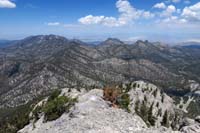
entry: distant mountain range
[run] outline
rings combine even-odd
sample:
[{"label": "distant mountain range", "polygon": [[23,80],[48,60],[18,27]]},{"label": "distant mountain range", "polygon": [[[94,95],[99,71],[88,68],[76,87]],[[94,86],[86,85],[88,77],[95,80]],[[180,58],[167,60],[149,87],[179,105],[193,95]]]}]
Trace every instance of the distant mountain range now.
[{"label": "distant mountain range", "polygon": [[0,47],[5,47],[6,45],[9,41],[7,40],[0,40]]},{"label": "distant mountain range", "polygon": [[0,48],[4,48],[17,41],[13,40],[0,40]]},{"label": "distant mountain range", "polygon": [[177,45],[179,45],[183,47],[194,48],[200,48],[200,42],[196,42],[192,41],[194,42],[184,42]]},{"label": "distant mountain range", "polygon": [[11,43],[6,47],[0,49],[0,108],[17,106],[32,100],[37,97],[49,93],[52,89],[77,86],[76,87],[86,87],[103,86],[123,82],[127,82],[137,80],[142,80],[149,81],[163,88],[167,92],[173,92],[169,89],[177,89],[184,92],[190,88],[187,87],[190,80],[195,80],[196,82],[200,82],[200,49],[196,48],[190,49],[189,47],[175,46],[167,46],[157,43],[153,43],[146,41],[138,41],[131,45],[126,44],[126,43],[114,38],[110,38],[97,45],[93,45],[77,40],[70,40],[60,36],[52,35],[40,35],[36,36],[33,36],[17,41]]},{"label": "distant mountain range", "polygon": [[[183,42],[176,44],[173,45],[175,46],[190,47],[192,47],[190,48],[197,47],[197,49],[200,45],[200,42],[190,41],[186,42]],[[10,40],[0,39],[0,48],[6,47],[15,42],[17,42],[17,40]],[[87,43],[89,45],[98,45],[102,43],[102,41],[84,41],[84,43]],[[137,41],[122,41],[126,44],[133,44]],[[158,42],[151,42],[154,43],[155,45],[159,45],[162,43]],[[83,41],[76,39],[71,39],[72,42],[72,40],[75,41],[79,41],[83,42]],[[109,38],[106,40],[113,39],[117,39],[115,38]]]}]

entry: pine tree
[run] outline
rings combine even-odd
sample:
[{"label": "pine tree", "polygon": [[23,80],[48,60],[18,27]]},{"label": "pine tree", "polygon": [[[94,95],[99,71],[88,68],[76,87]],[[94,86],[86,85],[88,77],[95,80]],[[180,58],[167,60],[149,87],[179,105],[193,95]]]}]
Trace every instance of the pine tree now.
[{"label": "pine tree", "polygon": [[161,107],[158,111],[157,117],[158,116],[162,116],[162,111]]},{"label": "pine tree", "polygon": [[156,106],[158,109],[159,105],[159,102],[157,102]]},{"label": "pine tree", "polygon": [[144,101],[147,102],[147,98],[145,94],[144,99]]},{"label": "pine tree", "polygon": [[148,114],[147,116],[148,107],[146,105],[146,101],[143,101],[141,106],[140,109],[140,115],[145,122],[147,123],[148,121]]},{"label": "pine tree", "polygon": [[137,84],[135,82],[133,85],[133,88],[136,88]]},{"label": "pine tree", "polygon": [[155,126],[156,118],[154,117],[152,111],[153,113],[153,107],[154,103],[152,103],[148,111],[148,120],[151,125],[151,126]]},{"label": "pine tree", "polygon": [[140,101],[138,99],[135,103],[135,110],[136,114],[140,115],[139,107]]},{"label": "pine tree", "polygon": [[154,98],[155,97],[157,97],[157,94],[158,90],[157,89],[153,91]]},{"label": "pine tree", "polygon": [[166,96],[162,95],[162,97],[161,102],[164,103],[164,97]]},{"label": "pine tree", "polygon": [[174,118],[171,124],[172,129],[177,130],[178,129],[178,125],[180,118],[179,120],[179,116],[178,112],[175,112]]},{"label": "pine tree", "polygon": [[161,123],[162,126],[169,127],[169,120],[168,115],[168,111],[166,110],[163,116],[163,119]]}]

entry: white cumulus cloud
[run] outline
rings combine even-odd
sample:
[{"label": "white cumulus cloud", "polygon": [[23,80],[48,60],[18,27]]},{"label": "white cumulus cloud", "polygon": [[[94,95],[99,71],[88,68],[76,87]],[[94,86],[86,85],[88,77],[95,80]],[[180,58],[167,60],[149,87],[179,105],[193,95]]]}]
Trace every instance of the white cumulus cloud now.
[{"label": "white cumulus cloud", "polygon": [[176,12],[176,7],[172,5],[169,5],[166,10],[167,13],[172,13]]},{"label": "white cumulus cloud", "polygon": [[148,11],[144,11],[142,15],[142,17],[143,17],[147,19],[155,17],[155,14],[152,13]]},{"label": "white cumulus cloud", "polygon": [[0,8],[15,8],[16,6],[16,4],[9,0],[0,0]]},{"label": "white cumulus cloud", "polygon": [[177,12],[177,10],[175,6],[174,5],[170,5],[166,7],[166,8],[161,14],[162,17],[169,17],[173,15],[173,14]]},{"label": "white cumulus cloud", "polygon": [[165,3],[161,2],[162,3],[158,3],[153,6],[153,8],[165,9],[166,7]]},{"label": "white cumulus cloud", "polygon": [[124,24],[119,22],[118,22],[116,18],[112,17],[98,16],[89,15],[87,16],[86,16],[82,18],[79,19],[79,22],[86,25],[95,24],[102,24],[108,26],[112,26],[110,27],[115,26],[119,26]]},{"label": "white cumulus cloud", "polygon": [[184,8],[182,13],[182,17],[183,17],[189,21],[192,22],[198,22],[196,21],[200,22],[200,2],[197,3],[191,6],[187,7]]},{"label": "white cumulus cloud", "polygon": [[135,20],[142,18],[148,19],[154,17],[154,14],[150,13],[152,12],[141,10],[139,10],[133,7],[128,0],[119,0],[116,2],[116,6],[117,8],[119,13],[119,17],[118,18],[114,17],[100,16],[96,16],[90,15],[83,17],[78,20],[80,23],[88,25],[93,24],[101,24],[105,26],[114,27],[116,27],[126,25],[134,21]]}]

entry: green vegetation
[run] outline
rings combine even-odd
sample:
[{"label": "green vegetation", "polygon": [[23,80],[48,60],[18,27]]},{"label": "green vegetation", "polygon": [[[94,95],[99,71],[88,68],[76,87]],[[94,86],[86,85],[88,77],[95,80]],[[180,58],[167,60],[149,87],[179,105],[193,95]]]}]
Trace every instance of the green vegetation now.
[{"label": "green vegetation", "polygon": [[12,68],[12,69],[8,71],[8,76],[10,77],[19,72],[20,67],[20,63],[16,63]]},{"label": "green vegetation", "polygon": [[183,107],[183,105],[179,105],[179,108],[182,109]]},{"label": "green vegetation", "polygon": [[127,84],[126,83],[126,87],[125,92],[128,92],[132,89],[131,84],[131,83]]},{"label": "green vegetation", "polygon": [[4,116],[1,116],[0,125],[0,133],[15,133],[29,123],[29,114],[31,110],[30,104],[25,105],[21,106],[20,106],[16,108],[9,108],[2,110],[1,109],[1,114]]},{"label": "green vegetation", "polygon": [[158,109],[159,105],[159,102],[157,102],[156,106]]},{"label": "green vegetation", "polygon": [[137,84],[137,88],[140,88],[140,84]]},{"label": "green vegetation", "polygon": [[177,105],[180,103],[181,99],[182,98],[174,96],[172,97],[174,101],[174,104]]},{"label": "green vegetation", "polygon": [[147,102],[147,98],[145,94],[144,99],[144,101]]},{"label": "green vegetation", "polygon": [[56,119],[60,117],[64,112],[68,112],[73,105],[74,107],[74,105],[77,101],[77,99],[76,98],[72,98],[64,96],[58,96],[60,95],[60,91],[57,90],[53,92],[50,96],[45,104],[40,107],[36,107],[36,108],[33,112],[34,118],[37,119],[40,113],[43,112],[44,112],[45,117],[45,121],[51,121]]},{"label": "green vegetation", "polygon": [[189,97],[188,96],[184,96],[183,99],[184,104],[186,104],[189,99]]},{"label": "green vegetation", "polygon": [[166,110],[163,116],[163,121],[162,119],[161,125],[168,128],[169,126],[169,118],[168,111]]},{"label": "green vegetation", "polygon": [[28,103],[24,105],[18,106],[19,107],[8,108],[0,109],[0,133],[15,133],[19,130],[21,129],[28,124],[29,124],[29,119],[30,121],[29,115],[36,103],[37,103],[42,100],[45,96],[39,96],[39,97]]},{"label": "green vegetation", "polygon": [[140,115],[142,119],[147,123],[148,123],[148,112],[147,114],[148,108],[146,104],[146,101],[143,101],[141,106],[140,107],[140,112],[139,117]]},{"label": "green vegetation", "polygon": [[52,101],[53,100],[59,96],[61,92],[62,91],[57,89],[55,90],[54,90],[50,96],[49,95],[48,101]]},{"label": "green vegetation", "polygon": [[162,95],[162,97],[161,102],[164,103],[164,97],[166,96]]},{"label": "green vegetation", "polygon": [[153,107],[154,103],[152,103],[148,111],[148,120],[151,126],[155,126],[156,118],[155,116],[154,118],[152,111],[153,113]]},{"label": "green vegetation", "polygon": [[117,105],[121,108],[126,110],[127,112],[131,112],[129,108],[130,103],[130,99],[129,94],[125,93],[121,94],[117,99]]},{"label": "green vegetation", "polygon": [[133,85],[133,88],[136,88],[137,86],[137,84],[135,82]]},{"label": "green vegetation", "polygon": [[61,97],[58,97],[52,100],[47,102],[45,106],[44,106],[42,110],[44,111],[45,115],[45,120],[48,121],[54,120],[60,117],[64,112],[68,112],[70,108],[74,105],[77,100],[78,99],[72,99],[68,97],[63,96],[59,96]]},{"label": "green vegetation", "polygon": [[103,95],[105,100],[110,101],[112,104],[112,106],[117,106],[127,111],[128,112],[130,112],[129,106],[130,104],[130,98],[128,92],[126,88],[125,89],[121,88],[116,88],[112,86],[113,87],[106,87],[102,90],[104,90]]},{"label": "green vegetation", "polygon": [[42,108],[41,106],[37,106],[32,112],[32,113],[34,117],[33,118],[36,122],[39,118],[39,113],[43,113],[41,112]]},{"label": "green vegetation", "polygon": [[136,114],[139,114],[140,113],[139,109],[140,105],[140,101],[138,99],[135,103],[135,110]]},{"label": "green vegetation", "polygon": [[178,130],[179,128],[179,126],[176,126],[180,124],[180,119],[182,114],[178,111],[180,110],[176,110],[174,115],[173,118],[171,125],[172,129],[174,130]]},{"label": "green vegetation", "polygon": [[69,111],[69,110],[74,104],[77,100],[75,97],[75,99],[63,96],[58,96],[60,95],[60,91],[57,90],[53,92],[49,97],[46,104],[41,105],[43,106],[37,106],[33,111],[33,107],[40,101],[45,97],[43,96],[40,97],[40,98],[32,100],[35,102],[30,102],[25,105],[20,106],[13,108],[0,109],[0,133],[15,133],[19,130],[21,129],[28,124],[31,118],[30,119],[29,115],[32,110],[33,116],[33,118],[35,121],[39,119],[39,115],[43,112],[44,112],[46,121],[53,120],[61,116],[63,112]]},{"label": "green vegetation", "polygon": [[153,94],[156,99],[157,95],[158,89],[157,89],[153,91]]},{"label": "green vegetation", "polygon": [[140,106],[140,101],[138,101],[140,100],[136,101],[135,106],[135,110],[136,114],[138,114],[144,121],[147,125],[147,126],[151,127],[149,126],[155,126],[156,118],[153,114],[153,107],[154,103],[153,102],[149,108],[147,105],[147,101],[145,100],[143,101],[141,105]]},{"label": "green vegetation", "polygon": [[200,107],[199,109],[200,105],[200,100],[195,100],[197,101],[192,101],[188,107],[187,110],[188,110],[188,114],[185,115],[189,116],[187,117],[194,118],[200,114]]},{"label": "green vegetation", "polygon": [[162,114],[162,110],[161,107],[158,111],[157,116],[160,116],[161,118]]}]

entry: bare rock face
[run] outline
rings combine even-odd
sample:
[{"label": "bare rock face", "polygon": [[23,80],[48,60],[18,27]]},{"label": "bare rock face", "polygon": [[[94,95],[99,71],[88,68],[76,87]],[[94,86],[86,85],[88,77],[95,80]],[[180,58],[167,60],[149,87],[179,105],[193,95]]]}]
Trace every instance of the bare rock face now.
[{"label": "bare rock face", "polygon": [[137,101],[139,105],[137,105],[140,109],[143,103],[147,108],[147,111],[152,105],[152,115],[157,118],[156,119],[155,125],[156,127],[160,127],[165,112],[167,111],[169,115],[170,117],[170,115],[174,117],[175,115],[175,110],[177,109],[172,98],[171,98],[160,90],[161,89],[154,85],[153,84],[142,81],[137,81],[130,84],[131,89],[132,88],[129,92],[129,94],[131,98],[131,105],[130,107],[132,112],[134,112],[136,107]]},{"label": "bare rock face", "polygon": [[180,131],[186,133],[199,133],[200,131],[200,124],[199,117],[198,115],[195,119],[195,120],[187,118],[183,120],[183,126]]},{"label": "bare rock face", "polygon": [[200,116],[197,116],[195,119],[196,122],[200,123]]},{"label": "bare rock face", "polygon": [[199,133],[200,131],[200,124],[199,123],[195,123],[197,124],[193,124],[188,126],[183,127],[180,131],[184,133]]},{"label": "bare rock face", "polygon": [[63,114],[60,118],[56,120],[51,122],[43,123],[43,117],[42,117],[34,124],[36,128],[34,128],[32,123],[28,125],[23,129],[18,132],[19,133],[61,133],[65,132],[72,133],[76,132],[99,133],[107,133],[114,132],[118,133],[137,132],[144,131],[147,127],[146,125],[139,116],[128,113],[121,109],[114,108],[110,107],[108,103],[102,99],[103,94],[102,90],[95,89],[87,93],[80,96],[79,97],[79,101],[71,111],[69,114]]},{"label": "bare rock face", "polygon": [[[89,133],[149,133],[179,133],[179,131],[174,131],[170,128],[167,128],[160,125],[162,115],[158,117],[157,121],[155,126],[148,127],[147,124],[142,117],[138,115],[135,111],[135,102],[138,100],[144,100],[144,97],[146,97],[148,102],[146,106],[150,106],[154,102],[160,102],[159,106],[163,111],[163,115],[165,109],[168,109],[169,113],[173,113],[173,109],[176,107],[173,103],[173,101],[170,97],[165,94],[161,94],[160,90],[155,85],[141,81],[137,81],[130,84],[128,93],[130,97],[130,103],[129,107],[131,111],[129,113],[123,109],[116,107],[112,107],[110,102],[104,100],[103,95],[103,90],[99,89],[94,89],[89,91],[89,92],[84,89],[78,91],[75,89],[68,89],[70,88],[63,89],[60,95],[63,95],[73,97],[73,98],[78,97],[78,102],[74,106],[74,107],[70,109],[69,113],[64,113],[61,117],[56,120],[48,122],[44,122],[44,115],[40,116],[40,119],[35,122],[30,122],[30,124],[26,126],[17,133],[61,133],[65,132],[70,133],[78,132]],[[156,116],[158,112],[158,107],[154,106],[152,114]],[[128,90],[126,83],[121,86],[127,90]],[[166,95],[165,96],[162,103],[162,95]],[[158,94],[153,93],[156,89]],[[40,106],[40,102],[35,106]]]}]

